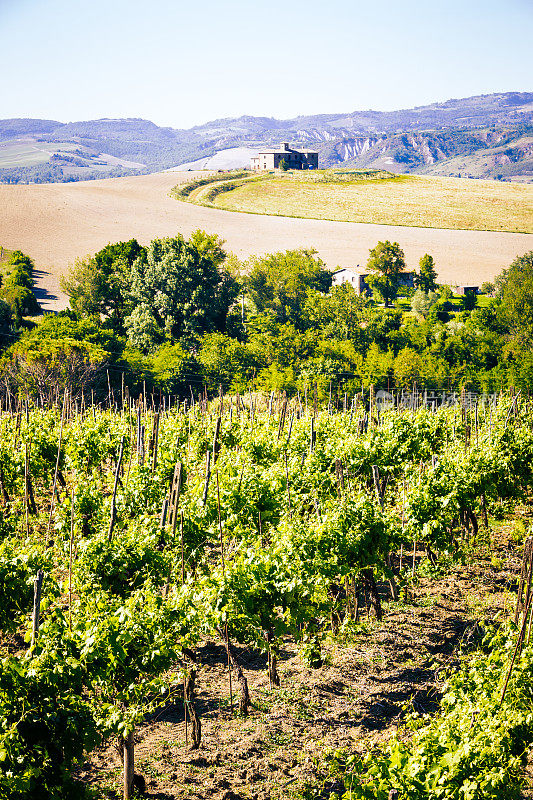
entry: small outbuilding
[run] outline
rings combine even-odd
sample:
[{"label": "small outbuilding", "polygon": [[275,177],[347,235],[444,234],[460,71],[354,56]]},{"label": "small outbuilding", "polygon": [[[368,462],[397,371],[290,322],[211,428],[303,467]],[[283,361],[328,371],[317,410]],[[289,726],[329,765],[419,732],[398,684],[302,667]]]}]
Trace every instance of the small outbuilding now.
[{"label": "small outbuilding", "polygon": [[467,294],[475,294],[475,295],[479,294],[479,286],[459,286],[455,288],[454,294],[463,296]]},{"label": "small outbuilding", "polygon": [[[369,276],[368,273],[359,272],[357,268],[341,268],[333,273],[332,286],[339,286],[345,283],[350,283],[358,294],[366,293],[368,296],[372,296],[372,291],[370,286],[366,280]],[[415,287],[415,272],[402,272],[399,277],[399,285],[405,288],[411,289]]]}]

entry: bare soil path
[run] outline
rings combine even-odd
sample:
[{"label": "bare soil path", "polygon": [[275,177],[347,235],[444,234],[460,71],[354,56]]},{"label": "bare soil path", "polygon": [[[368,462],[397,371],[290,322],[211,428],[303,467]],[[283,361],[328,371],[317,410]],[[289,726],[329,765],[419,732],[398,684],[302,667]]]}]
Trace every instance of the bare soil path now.
[{"label": "bare soil path", "polygon": [[492,279],[517,256],[533,248],[532,235],[493,232],[415,228],[265,216],[238,213],[202,207],[178,201],[169,196],[170,189],[180,181],[193,179],[195,173],[165,172],[151,175],[62,184],[0,186],[0,244],[9,249],[21,249],[34,259],[37,267],[36,282],[38,296],[45,310],[58,310],[68,305],[59,288],[59,278],[76,258],[93,253],[108,243],[135,237],[143,244],[154,238],[182,233],[186,236],[199,227],[226,239],[227,248],[241,257],[299,247],[315,247],[329,267],[365,265],[370,248],[383,239],[398,241],[405,251],[409,267],[416,267],[421,256],[428,251],[434,256],[441,282],[476,284]]}]

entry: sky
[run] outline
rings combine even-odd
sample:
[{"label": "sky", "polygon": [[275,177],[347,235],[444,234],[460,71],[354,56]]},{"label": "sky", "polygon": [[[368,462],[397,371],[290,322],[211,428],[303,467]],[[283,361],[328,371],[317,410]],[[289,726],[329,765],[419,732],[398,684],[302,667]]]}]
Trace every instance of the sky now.
[{"label": "sky", "polygon": [[408,108],[454,98],[504,91],[533,91],[533,0],[379,0],[283,0],[82,0],[0,0],[0,118],[30,117],[72,121],[111,117],[143,117],[159,125],[186,128],[218,118],[246,115],[288,118],[308,114]]}]

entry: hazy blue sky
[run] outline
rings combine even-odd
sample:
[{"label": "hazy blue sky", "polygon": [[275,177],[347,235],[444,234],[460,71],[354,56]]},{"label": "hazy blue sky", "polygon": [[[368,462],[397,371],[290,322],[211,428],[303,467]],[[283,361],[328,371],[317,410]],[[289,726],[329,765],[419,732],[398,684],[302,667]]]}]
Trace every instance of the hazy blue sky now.
[{"label": "hazy blue sky", "polygon": [[30,116],[66,121],[104,117],[144,117],[164,126],[187,127],[216,118],[248,114],[287,118],[302,114],[366,109],[390,110],[458,97],[509,90],[533,91],[533,0],[378,0],[299,0],[247,2],[240,0],[43,0],[0,0],[0,118]]}]

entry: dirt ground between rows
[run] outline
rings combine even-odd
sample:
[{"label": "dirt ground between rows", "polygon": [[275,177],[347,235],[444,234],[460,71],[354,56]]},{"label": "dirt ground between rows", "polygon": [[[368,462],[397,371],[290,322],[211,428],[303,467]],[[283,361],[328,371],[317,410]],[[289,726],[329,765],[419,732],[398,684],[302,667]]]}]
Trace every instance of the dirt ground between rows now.
[{"label": "dirt ground between rows", "polygon": [[58,310],[67,306],[67,300],[60,290],[59,278],[77,258],[94,253],[108,243],[135,238],[146,245],[155,237],[172,236],[182,232],[186,237],[197,228],[221,235],[228,249],[244,260],[251,255],[302,247],[315,248],[330,269],[366,264],[369,250],[380,240],[398,241],[405,252],[408,267],[413,270],[426,252],[434,255],[440,282],[475,285],[492,279],[518,255],[522,255],[533,247],[532,235],[481,231],[431,229],[254,215],[207,208],[179,201],[169,196],[170,189],[179,182],[193,179],[198,173],[164,172],[150,175],[60,184],[23,185],[0,185],[0,245],[9,249],[20,249],[34,259],[37,269],[35,276],[36,292],[44,310]]},{"label": "dirt ground between rows", "polygon": [[[254,708],[247,719],[230,712],[228,674],[224,648],[217,642],[205,642],[198,654],[201,662],[197,682],[199,705],[202,716],[202,742],[199,751],[186,750],[183,710],[180,699],[136,731],[135,769],[146,781],[146,797],[161,800],[188,800],[194,798],[221,800],[278,800],[295,796],[307,782],[316,780],[325,753],[341,748],[362,752],[397,730],[406,709],[429,714],[437,709],[445,670],[457,667],[460,644],[474,633],[477,625],[494,621],[495,615],[507,616],[513,607],[521,558],[520,549],[503,531],[498,532],[498,545],[473,555],[466,565],[455,566],[438,578],[421,577],[409,602],[385,603],[382,624],[362,613],[359,631],[343,641],[331,639],[326,649],[324,666],[314,670],[304,665],[293,642],[284,642],[279,662],[281,689],[270,688],[263,654],[240,649],[239,656],[247,676]],[[83,780],[100,789],[102,798],[120,798],[121,761],[113,746],[94,753],[79,774]],[[328,799],[331,792],[342,794],[342,787],[326,782],[322,796]],[[533,797],[526,789],[523,797]],[[381,586],[384,600],[387,588]]]}]

